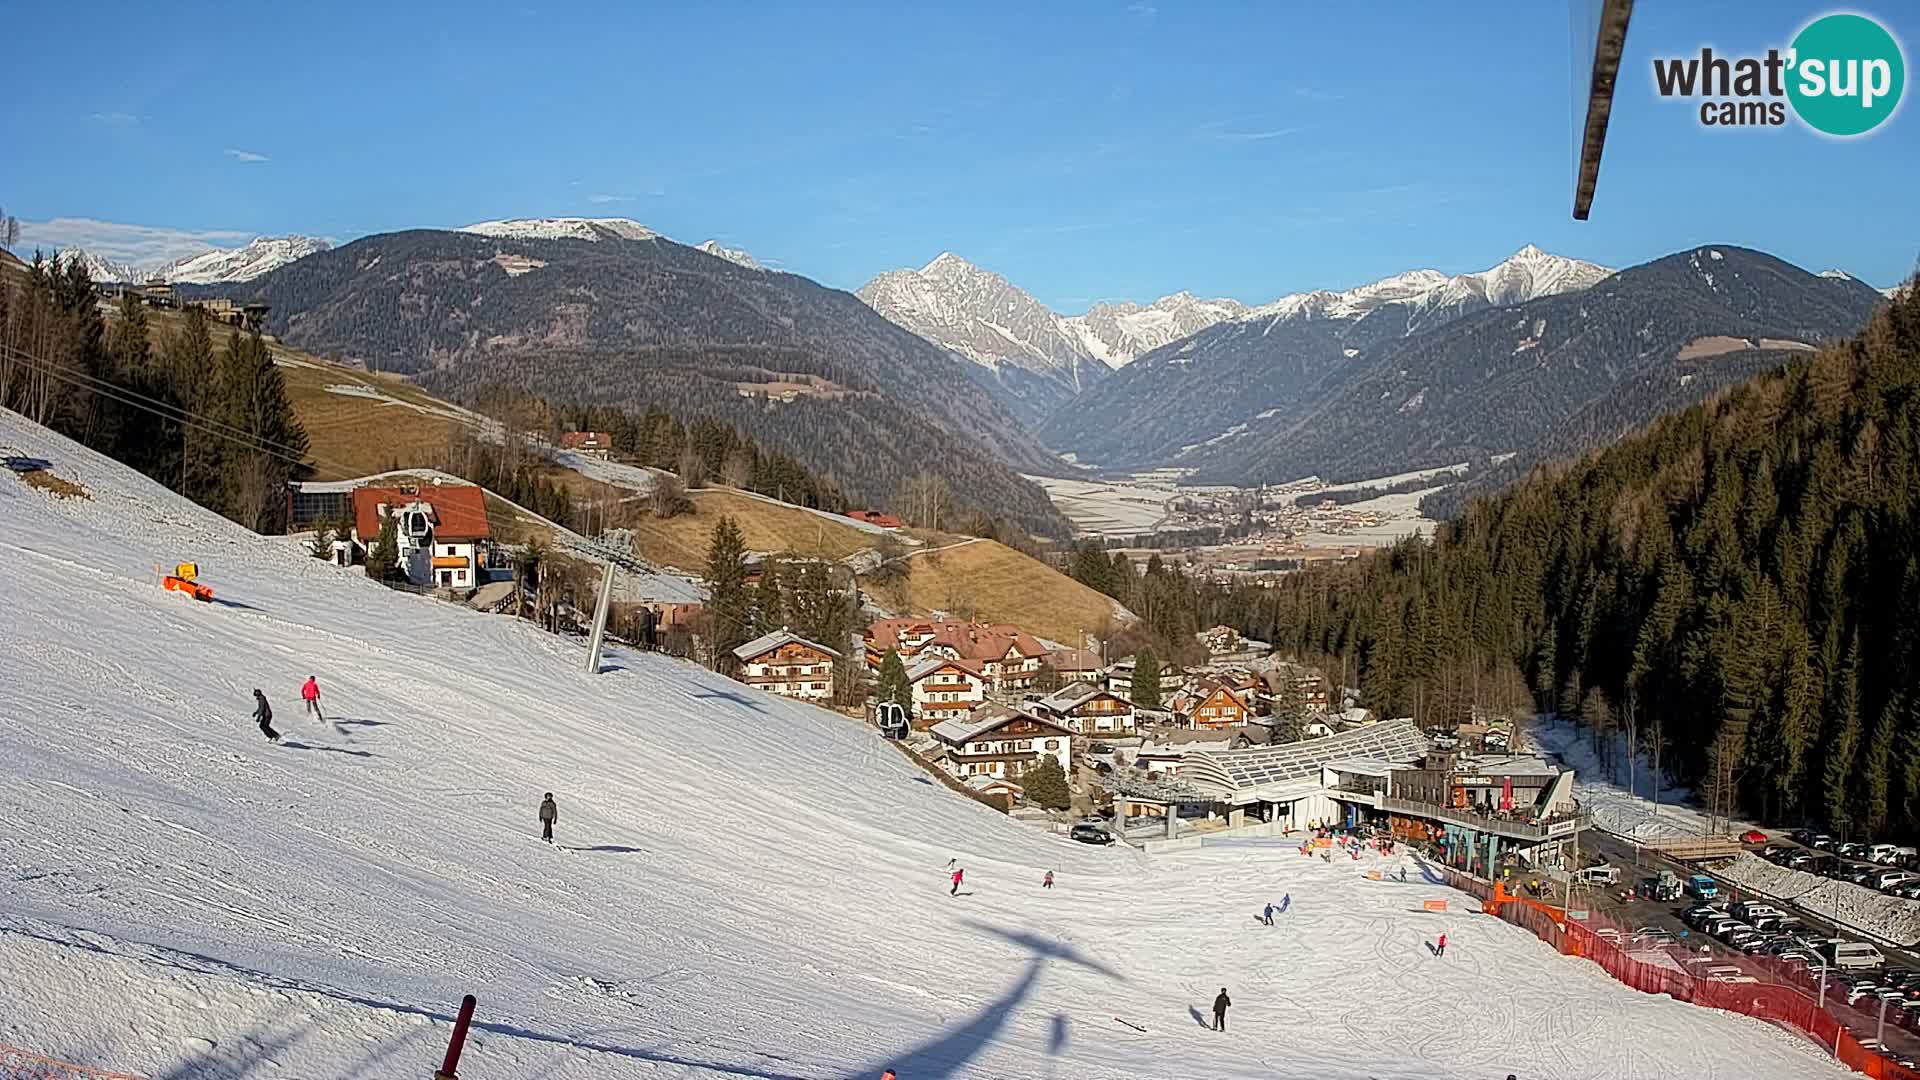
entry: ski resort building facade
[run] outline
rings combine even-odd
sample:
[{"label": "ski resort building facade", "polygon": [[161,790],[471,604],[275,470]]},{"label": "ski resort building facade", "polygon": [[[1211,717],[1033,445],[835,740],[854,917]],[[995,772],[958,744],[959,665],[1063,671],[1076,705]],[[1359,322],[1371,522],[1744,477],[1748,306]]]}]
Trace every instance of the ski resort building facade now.
[{"label": "ski resort building facade", "polygon": [[1083,736],[1110,735],[1130,736],[1136,731],[1135,712],[1132,703],[1112,692],[1089,683],[1073,683],[1050,695],[1030,702],[1034,711],[1058,722]]},{"label": "ski resort building facade", "polygon": [[915,660],[934,656],[965,661],[978,669],[992,691],[1005,694],[1025,691],[1031,687],[1049,650],[1028,632],[1012,625],[919,619],[888,619],[872,623],[865,636],[868,667],[877,671],[887,651],[896,651],[910,667]]},{"label": "ski resort building facade", "polygon": [[1562,866],[1567,848],[1586,820],[1572,796],[1573,770],[1536,758],[1435,753],[1411,721],[1395,720],[1278,746],[1194,748],[1154,776],[1144,769],[1119,772],[1103,781],[1114,797],[1116,818],[1124,822],[1143,809],[1166,816],[1166,835],[1177,835],[1181,817],[1223,818],[1228,828],[1263,824],[1294,833],[1315,825],[1380,828],[1405,841],[1432,843],[1447,864],[1485,875],[1512,858],[1533,866]]},{"label": "ski resort building facade", "polygon": [[395,522],[398,551],[396,563],[412,585],[465,592],[477,587],[484,579],[485,554],[491,535],[482,488],[473,486],[435,483],[389,487],[361,486],[351,492],[354,525],[353,541],[362,559],[371,552],[384,521],[391,519]]},{"label": "ski resort building facade", "polygon": [[783,628],[737,647],[733,653],[742,665],[741,679],[749,684],[779,696],[812,701],[830,701],[834,692],[834,663],[842,655],[835,650],[802,638]]},{"label": "ski resort building facade", "polygon": [[1058,723],[1029,711],[991,704],[975,710],[965,718],[943,721],[930,730],[945,750],[944,766],[951,775],[963,780],[981,775],[1015,782],[1041,761],[1050,757],[1058,763],[1064,775],[1070,775],[1073,732]]},{"label": "ski resort building facade", "polygon": [[986,702],[987,680],[978,668],[968,662],[931,655],[908,670],[913,727],[924,731],[944,721],[963,719]]}]

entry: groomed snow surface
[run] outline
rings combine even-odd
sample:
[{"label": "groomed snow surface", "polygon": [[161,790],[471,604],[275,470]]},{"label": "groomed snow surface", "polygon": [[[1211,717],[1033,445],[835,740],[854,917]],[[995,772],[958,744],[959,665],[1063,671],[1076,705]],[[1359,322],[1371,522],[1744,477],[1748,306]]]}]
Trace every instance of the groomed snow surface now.
[{"label": "groomed snow surface", "polygon": [[[1326,863],[1260,842],[1163,857],[1070,844],[952,795],[856,723],[772,698],[670,659],[616,654],[590,677],[577,642],[377,585],[304,556],[290,540],[254,537],[68,442],[0,412],[0,446],[48,460],[92,497],[60,500],[0,474],[0,705],[0,1042],[152,1077],[424,1077],[438,1062],[455,1002],[473,991],[481,1007],[462,1077],[857,1078],[894,1066],[901,1078],[1441,1078],[1839,1077],[1815,1046],[1761,1023],[1640,994],[1502,922],[1464,912],[1421,914],[1419,902],[1446,890],[1363,880],[1366,863]],[[160,590],[153,565],[196,559],[218,602],[203,605]],[[246,719],[253,686],[270,694],[285,742],[270,746]],[[538,842],[534,810],[544,790],[557,793],[560,848]],[[1221,985],[1235,1000],[1226,1035],[1197,1022]],[[296,688],[317,673],[329,721],[303,718]],[[1251,916],[1286,893],[1293,904],[1272,930]],[[968,872],[960,898],[948,897],[944,866],[956,856]],[[1444,961],[1424,944],[1447,933]]]}]

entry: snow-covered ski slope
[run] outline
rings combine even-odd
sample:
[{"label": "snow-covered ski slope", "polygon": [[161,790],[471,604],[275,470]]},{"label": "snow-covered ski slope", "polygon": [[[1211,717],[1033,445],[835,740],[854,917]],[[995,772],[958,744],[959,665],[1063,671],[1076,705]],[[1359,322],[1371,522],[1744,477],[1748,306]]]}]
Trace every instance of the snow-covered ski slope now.
[{"label": "snow-covered ski slope", "polygon": [[[291,540],[255,537],[12,414],[0,413],[0,449],[45,458],[92,497],[57,499],[0,472],[0,1043],[154,1077],[425,1077],[437,1063],[459,995],[479,995],[479,1024],[459,1073],[467,1080],[544,1077],[757,1078],[987,1078],[1583,1078],[1838,1077],[1813,1047],[1759,1023],[1635,993],[1504,923],[1469,914],[1417,913],[1433,886],[1364,881],[1361,863],[1303,859],[1286,847],[1246,844],[1158,858],[1075,845],[1010,821],[933,784],[859,724],[769,697],[670,659],[613,654],[606,674],[584,675],[580,645],[501,619],[385,589],[306,557]],[[153,565],[195,559],[219,601],[203,605],[160,589]],[[247,719],[253,686],[268,691],[285,743],[269,746]],[[543,791],[557,793],[560,849],[538,842],[535,811]],[[303,719],[296,688],[317,674],[331,723]],[[1196,1022],[1222,985],[1235,1000],[1226,1035]],[[1271,930],[1252,922],[1258,906],[1290,892],[1291,908]],[[961,897],[949,899],[944,866],[956,856],[968,871]],[[1423,944],[1445,931],[1449,954],[1435,960]]]}]

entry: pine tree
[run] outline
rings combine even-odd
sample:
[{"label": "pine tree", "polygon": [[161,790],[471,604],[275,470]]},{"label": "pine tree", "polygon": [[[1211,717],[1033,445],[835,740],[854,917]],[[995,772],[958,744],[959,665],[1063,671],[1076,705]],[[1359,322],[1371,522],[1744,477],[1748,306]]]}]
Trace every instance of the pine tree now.
[{"label": "pine tree", "polygon": [[1066,810],[1071,804],[1071,793],[1068,781],[1056,757],[1045,754],[1038,763],[1021,774],[1019,781],[1022,787],[1026,801],[1049,810]]},{"label": "pine tree", "polygon": [[756,636],[772,632],[788,625],[788,611],[782,588],[780,562],[777,558],[769,557],[763,562],[760,579],[754,591],[753,602],[753,626]]},{"label": "pine tree", "polygon": [[258,532],[277,532],[285,530],[286,484],[302,475],[309,441],[287,397],[284,380],[259,332],[243,335],[232,331],[223,357],[221,381],[226,424],[247,438],[231,447],[224,479],[224,509],[227,516]]},{"label": "pine tree", "polygon": [[369,549],[366,566],[367,575],[377,580],[384,581],[394,580],[404,575],[398,564],[399,550],[396,520],[391,516],[382,517],[378,534]]},{"label": "pine tree", "polygon": [[309,552],[315,559],[326,560],[331,560],[333,535],[332,531],[326,524],[322,524],[317,527],[313,537],[309,544]]},{"label": "pine tree", "polygon": [[224,390],[204,309],[196,306],[187,309],[179,329],[167,338],[165,362],[168,380],[179,396],[185,409],[203,422],[181,427],[180,476],[175,489],[190,499],[210,508],[222,509],[229,444],[205,420],[225,420],[227,413]]},{"label": "pine tree", "polygon": [[911,714],[912,706],[911,687],[902,659],[896,651],[890,649],[883,657],[877,674],[876,696],[880,701],[895,703]]},{"label": "pine tree", "polygon": [[716,670],[731,672],[735,663],[733,650],[750,639],[753,622],[751,598],[745,582],[744,541],[736,524],[730,516],[723,516],[712,530],[705,575],[709,594],[706,609],[711,649]]},{"label": "pine tree", "polygon": [[1157,657],[1151,648],[1143,648],[1137,653],[1131,688],[1132,703],[1142,708],[1157,710],[1162,704],[1161,667]]}]

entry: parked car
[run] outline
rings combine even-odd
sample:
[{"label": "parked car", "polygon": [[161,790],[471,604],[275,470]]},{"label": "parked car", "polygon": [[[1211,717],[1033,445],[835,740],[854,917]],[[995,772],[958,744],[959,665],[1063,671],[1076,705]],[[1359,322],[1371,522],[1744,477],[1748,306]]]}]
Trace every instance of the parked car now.
[{"label": "parked car", "polygon": [[1696,874],[1689,878],[1686,884],[1686,890],[1688,894],[1702,900],[1711,900],[1718,896],[1718,885],[1712,877],[1702,874]]},{"label": "parked car", "polygon": [[1104,845],[1114,843],[1114,836],[1102,825],[1089,822],[1083,822],[1072,826],[1069,835],[1072,840],[1089,844]]},{"label": "parked car", "polygon": [[1920,863],[1920,849],[1910,846],[1900,846],[1895,848],[1895,864],[1913,866]]},{"label": "parked car", "polygon": [[1842,843],[1837,852],[1844,858],[1853,859],[1861,859],[1865,857],[1868,847],[1865,843],[1857,842]]},{"label": "parked car", "polygon": [[1890,891],[1920,879],[1920,874],[1901,869],[1886,869],[1876,873],[1869,880],[1874,887],[1882,891]]},{"label": "parked car", "polygon": [[1885,958],[1873,945],[1861,942],[1843,941],[1830,946],[1827,954],[1834,966],[1843,970],[1858,970],[1879,968],[1884,966]]},{"label": "parked car", "polygon": [[1763,844],[1767,842],[1769,838],[1764,832],[1756,829],[1750,829],[1741,835],[1740,840],[1746,844]]},{"label": "parked car", "polygon": [[1804,851],[1795,853],[1786,859],[1783,865],[1793,869],[1799,869],[1803,870],[1811,868],[1817,862],[1817,858],[1812,854]]},{"label": "parked car", "polygon": [[1897,849],[1895,845],[1882,843],[1871,845],[1868,850],[1866,857],[1869,861],[1882,864],[1891,864],[1894,860]]}]

